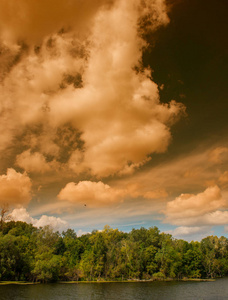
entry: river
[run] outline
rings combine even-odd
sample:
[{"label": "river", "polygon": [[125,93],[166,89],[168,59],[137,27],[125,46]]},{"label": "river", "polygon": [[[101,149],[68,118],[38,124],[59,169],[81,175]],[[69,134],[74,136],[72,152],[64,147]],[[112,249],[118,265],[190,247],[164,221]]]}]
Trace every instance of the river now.
[{"label": "river", "polygon": [[27,299],[36,300],[72,300],[74,299],[87,300],[165,300],[223,300],[228,299],[228,278],[224,278],[209,282],[194,282],[190,281],[186,282],[181,281],[161,282],[153,282],[105,283],[101,283],[57,284],[18,285],[0,285],[0,300],[23,300]]}]

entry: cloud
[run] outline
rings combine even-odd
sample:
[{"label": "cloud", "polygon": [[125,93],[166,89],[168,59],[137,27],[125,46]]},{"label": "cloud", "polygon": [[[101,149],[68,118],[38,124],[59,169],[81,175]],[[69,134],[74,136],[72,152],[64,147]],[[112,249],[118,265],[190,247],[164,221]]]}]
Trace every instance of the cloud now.
[{"label": "cloud", "polygon": [[227,160],[227,156],[228,148],[226,147],[225,147],[219,146],[221,147],[217,147],[210,152],[209,155],[209,160],[212,162],[217,163],[221,163],[225,160]]},{"label": "cloud", "polygon": [[145,190],[136,184],[129,185],[122,189],[114,188],[109,185],[104,183],[100,181],[99,182],[85,181],[81,181],[78,183],[70,182],[59,192],[58,196],[59,200],[65,201],[66,200],[73,204],[80,205],[85,204],[91,207],[97,207],[111,205],[126,201],[130,198],[138,198],[146,200],[165,198],[167,197],[167,192],[163,189],[150,189]]},{"label": "cloud", "polygon": [[145,0],[141,1],[141,8],[140,6],[141,12],[141,16],[140,20],[142,24],[141,23],[141,27],[143,27],[143,30],[154,30],[159,26],[166,24],[170,21],[169,20],[167,13],[167,7],[165,1],[161,0],[153,0],[155,1],[148,0]]},{"label": "cloud", "polygon": [[213,186],[208,188],[203,192],[196,195],[192,194],[182,194],[178,197],[173,200],[168,202],[164,213],[166,217],[164,221],[172,224],[179,225],[184,225],[188,226],[193,225],[220,225],[228,223],[227,219],[228,211],[223,211],[224,208],[227,208],[227,201],[222,197],[221,192],[218,186]]},{"label": "cloud", "polygon": [[54,231],[60,231],[60,232],[67,229],[69,225],[66,221],[61,219],[62,218],[57,218],[52,216],[42,215],[40,219],[36,219],[31,217],[25,208],[21,207],[21,208],[14,209],[10,215],[13,220],[16,221],[20,221],[33,224],[36,227],[43,227],[48,225],[52,227]]},{"label": "cloud", "polygon": [[92,232],[88,232],[80,229],[77,231],[77,236],[79,237],[83,235],[89,234]]},{"label": "cloud", "polygon": [[[223,158],[223,164],[216,164],[210,160],[210,155],[218,146],[214,146],[208,148],[208,145],[201,145],[200,147],[191,152],[179,155],[180,156],[163,161],[158,164],[152,158],[150,168],[145,168],[136,173],[124,178],[115,178],[112,182],[112,186],[118,186],[118,188],[126,188],[124,187],[137,184],[141,191],[160,190],[164,190],[167,194],[167,200],[171,200],[181,194],[198,192],[207,187],[216,185],[224,190],[227,186],[228,179],[227,174],[228,162],[225,156]],[[218,147],[226,148],[226,144],[223,143],[224,146],[220,146]]]},{"label": "cloud", "polygon": [[[224,225],[228,224],[227,218],[228,216],[228,211],[222,211],[218,210],[210,213],[205,214],[201,216],[195,217],[191,217],[184,219],[178,219],[170,221],[170,223],[177,225],[191,226],[198,225],[212,225],[210,226]],[[165,221],[166,222],[168,219],[165,220]]]},{"label": "cloud", "polygon": [[16,221],[20,221],[25,222],[29,224],[32,223],[33,225],[34,220],[29,214],[25,208],[21,207],[16,209],[14,209],[10,214],[10,218],[11,216],[12,220]]},{"label": "cloud", "polygon": [[0,178],[0,203],[1,205],[6,204],[11,206],[12,205],[25,205],[29,203],[32,197],[31,192],[31,188],[32,184],[30,179],[27,175],[26,173],[20,173],[15,171],[14,169],[10,168],[9,170],[8,168],[6,175],[1,175]]},{"label": "cloud", "polygon": [[166,198],[168,195],[167,191],[164,189],[156,189],[148,191],[143,194],[143,197],[147,199],[153,199]]},{"label": "cloud", "polygon": [[8,1],[4,0],[0,4],[0,32],[3,39],[11,41],[26,40],[26,42],[40,42],[44,37],[62,29],[63,28],[75,27],[79,30],[83,30],[88,24],[99,9],[105,4],[109,4],[113,1],[97,0],[88,0],[85,2],[77,0],[64,2],[60,0],[48,0],[43,3],[32,0],[28,1],[24,0],[13,4]]},{"label": "cloud", "polygon": [[34,222],[34,226],[37,227],[43,227],[47,225],[51,226],[55,231],[62,231],[67,229],[68,227],[68,223],[60,218],[58,218],[51,216],[42,215],[40,219]]},{"label": "cloud", "polygon": [[115,201],[119,201],[124,194],[120,191],[112,189],[109,185],[105,184],[102,182],[80,181],[78,184],[71,182],[66,185],[60,192],[58,196],[59,200],[66,200],[73,203],[82,205],[85,204],[89,207],[104,206],[108,205]]},{"label": "cloud", "polygon": [[167,203],[167,207],[166,211],[167,215],[175,217],[192,217],[204,214],[205,213],[212,212],[217,209],[226,206],[226,201],[222,197],[220,190],[218,186],[214,186],[208,188],[203,192],[196,195],[192,194],[182,194],[174,200]]},{"label": "cloud", "polygon": [[[159,26],[167,24],[168,19],[164,2],[159,0],[152,1],[95,1],[85,5],[80,0],[64,4],[59,0],[47,18],[46,14],[54,2],[50,0],[45,6],[32,0],[30,4],[22,1],[13,19],[4,17],[0,22],[0,29],[5,38],[19,39],[21,34],[32,42],[37,39],[42,39],[39,46],[33,47],[20,44],[12,46],[5,44],[5,48],[15,58],[13,64],[4,75],[4,85],[0,86],[3,117],[0,122],[0,128],[5,128],[1,137],[3,151],[10,146],[19,165],[29,171],[35,172],[49,171],[44,159],[48,156],[49,162],[59,162],[64,163],[66,173],[70,170],[76,173],[87,172],[99,178],[115,174],[130,174],[150,160],[151,154],[165,152],[171,140],[171,127],[185,111],[184,106],[172,100],[168,105],[160,103],[158,86],[152,81],[151,70],[142,68],[142,49],[146,46],[139,29],[141,22],[146,19],[150,25],[146,30],[154,30]],[[66,138],[64,143],[60,143],[59,133],[64,126],[73,129],[76,134],[75,143]],[[80,24],[88,25],[89,30],[86,36],[80,36]],[[8,2],[3,1],[1,14],[7,10],[11,16],[11,12]],[[68,31],[57,32],[65,21],[70,26]],[[44,25],[53,17],[51,26]],[[67,131],[60,133],[67,137]],[[38,168],[37,161],[42,162]],[[37,19],[41,15],[43,21]]]},{"label": "cloud", "polygon": [[225,171],[224,174],[223,172],[219,178],[220,185],[221,183],[223,186],[227,186],[228,180],[228,171]]},{"label": "cloud", "polygon": [[[134,66],[141,66],[141,60],[143,41],[138,35],[136,26],[138,18],[134,3],[130,4],[120,0],[117,5],[111,10],[100,14],[96,21],[92,35],[93,45],[91,49],[88,64],[84,74],[85,87],[75,92],[77,100],[72,108],[71,112],[82,133],[82,138],[85,142],[82,163],[78,164],[78,170],[82,167],[86,170],[90,170],[93,175],[102,177],[117,173],[123,174],[133,172],[137,168],[147,162],[151,153],[158,153],[166,151],[167,147],[171,140],[170,125],[177,120],[184,110],[183,106],[173,101],[168,105],[160,104],[159,99],[158,86],[150,79],[150,69],[139,73],[134,72]],[[61,109],[62,113],[69,116],[67,106],[63,112],[61,103],[67,98],[67,103],[71,102],[68,95],[64,99],[58,98],[53,102],[54,113],[59,115],[58,109]],[[70,165],[77,169],[77,164],[71,156]]]},{"label": "cloud", "polygon": [[202,233],[200,232],[205,231],[205,228],[206,228],[206,231],[208,231],[208,227],[193,227],[179,226],[181,227],[178,227],[173,230],[170,230],[166,232],[169,233],[173,235],[174,236],[185,236],[192,235],[198,233]]},{"label": "cloud", "polygon": [[132,183],[130,184],[126,184],[124,188],[122,189],[121,189],[124,193],[126,197],[136,198],[153,199],[158,199],[165,198],[169,195],[168,194],[166,190],[162,188],[157,188],[149,186],[145,186],[141,183]]},{"label": "cloud", "polygon": [[17,165],[24,169],[27,172],[42,172],[40,173],[46,172],[50,170],[50,167],[46,161],[44,156],[41,154],[37,152],[33,153],[31,153],[31,150],[26,150],[28,151],[25,151],[16,157],[16,161]]},{"label": "cloud", "polygon": [[170,234],[174,237],[179,239],[183,239],[188,241],[197,240],[199,241],[203,239],[203,238],[212,234],[211,227],[212,226],[201,226],[191,227],[182,226],[175,228],[176,229],[166,231],[166,233]]}]

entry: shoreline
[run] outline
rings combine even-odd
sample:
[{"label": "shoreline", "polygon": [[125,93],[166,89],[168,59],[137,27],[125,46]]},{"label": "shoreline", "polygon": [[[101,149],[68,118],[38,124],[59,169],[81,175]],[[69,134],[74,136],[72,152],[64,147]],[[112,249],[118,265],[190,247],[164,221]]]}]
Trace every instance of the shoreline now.
[{"label": "shoreline", "polygon": [[213,282],[217,280],[215,279],[200,279],[196,278],[182,279],[176,280],[178,279],[170,279],[166,278],[168,279],[158,280],[152,280],[154,279],[148,280],[132,280],[132,279],[120,281],[109,280],[105,281],[104,280],[92,281],[60,281],[56,283],[65,284],[72,284],[89,283],[135,283],[140,282],[138,283],[145,282],[164,282],[177,281],[181,282],[180,281],[188,282],[186,281],[204,282]]},{"label": "shoreline", "polygon": [[[168,279],[158,280],[151,279],[149,280],[142,280],[132,279],[120,281],[109,280],[105,281],[106,280],[86,281],[58,281],[53,283],[62,284],[78,284],[97,283],[135,283],[140,282],[138,283],[145,282],[154,282],[158,281],[160,282],[181,281],[188,282],[186,281],[203,282],[212,282],[217,280],[215,279],[206,279],[192,278],[178,279],[180,280],[167,278]],[[39,282],[35,282],[17,281],[0,281],[0,285],[30,285],[43,284]],[[48,283],[43,283],[46,284]]]}]

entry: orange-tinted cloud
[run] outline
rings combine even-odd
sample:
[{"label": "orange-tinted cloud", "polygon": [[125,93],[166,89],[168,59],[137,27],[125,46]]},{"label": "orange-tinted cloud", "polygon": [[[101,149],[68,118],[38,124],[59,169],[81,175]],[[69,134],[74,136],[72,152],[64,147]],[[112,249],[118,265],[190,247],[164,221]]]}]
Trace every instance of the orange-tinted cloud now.
[{"label": "orange-tinted cloud", "polygon": [[219,176],[219,181],[221,185],[227,187],[228,181],[228,171],[224,171],[226,172],[222,173],[220,177]]},{"label": "orange-tinted cloud", "polygon": [[[78,169],[90,170],[91,174],[102,177],[117,173],[124,174],[132,172],[147,161],[151,153],[166,151],[171,138],[170,125],[177,120],[184,109],[183,106],[173,101],[168,105],[161,104],[159,98],[158,87],[150,78],[150,70],[145,70],[140,73],[136,73],[133,68],[140,65],[143,42],[138,35],[137,26],[138,14],[134,4],[130,4],[120,0],[113,9],[100,14],[96,21],[91,38],[93,42],[87,67],[84,72],[85,88],[75,91],[76,102],[71,106],[71,94],[53,99],[53,113],[58,116],[60,108],[63,116],[75,118],[74,122],[80,128],[85,145],[82,162],[78,163]],[[77,165],[71,156],[70,166],[77,170]],[[63,112],[62,108],[67,99],[68,103]],[[69,115],[69,106],[72,107]],[[121,22],[121,27],[117,25]]]},{"label": "orange-tinted cloud", "polygon": [[75,26],[77,29],[82,31],[88,24],[99,9],[104,5],[108,5],[112,3],[112,1],[102,0],[93,0],[81,1],[77,0],[73,1],[51,0],[48,0],[44,3],[39,1],[33,0],[28,1],[24,0],[12,3],[6,0],[2,0],[0,3],[0,34],[3,39],[13,41],[24,40],[27,42],[41,42],[44,37],[59,31],[63,28],[68,29]]},{"label": "orange-tinted cloud", "polygon": [[0,205],[2,205],[6,204],[10,206],[13,205],[24,205],[28,204],[31,199],[31,186],[32,184],[30,179],[27,175],[26,173],[21,173],[17,172],[13,169],[8,169],[6,175],[1,175],[0,178]]},{"label": "orange-tinted cloud", "polygon": [[[22,1],[13,21],[3,18],[0,24],[4,36],[15,36],[19,38],[21,32],[32,41],[31,30],[33,22],[37,22],[34,32],[34,40],[38,31],[42,40],[38,48],[26,47],[22,45],[5,45],[9,52],[18,57],[14,64],[4,76],[4,85],[0,86],[3,117],[0,122],[0,128],[5,128],[1,137],[3,149],[9,147],[16,139],[18,147],[14,149],[17,155],[16,163],[27,171],[43,173],[49,169],[46,161],[64,163],[65,171],[71,170],[76,173],[88,172],[97,177],[104,177],[115,174],[130,174],[150,160],[150,154],[165,152],[171,140],[170,129],[184,111],[184,106],[172,100],[168,105],[160,103],[158,86],[151,80],[151,70],[142,68],[142,49],[145,45],[140,33],[139,23],[151,16],[151,31],[168,22],[164,1],[156,0],[152,2],[135,0],[131,1],[115,0],[111,6],[103,6],[107,1],[94,1],[88,8],[80,1],[65,4],[57,2],[51,15],[39,22],[36,17],[49,10],[54,1],[50,0],[44,6],[33,1],[29,3]],[[78,8],[83,13],[68,32],[57,33],[55,29],[63,22],[71,21],[79,15]],[[85,22],[90,29],[85,39],[78,35],[76,22]],[[65,125],[76,133],[74,142],[68,138],[68,132],[61,130]],[[8,2],[3,1],[2,9],[11,12]],[[51,19],[53,13],[52,26],[46,30],[45,24]],[[22,15],[27,16],[19,26]],[[23,146],[23,151],[18,153],[19,146]],[[93,27],[89,21],[92,17]],[[39,159],[40,165],[36,165]]]},{"label": "orange-tinted cloud", "polygon": [[213,186],[208,188],[203,192],[196,195],[192,194],[182,194],[173,201],[168,202],[166,212],[169,216],[171,215],[174,217],[192,217],[204,214],[205,213],[212,212],[217,209],[225,206],[226,202],[222,197],[220,190],[217,186]]},{"label": "orange-tinted cloud", "polygon": [[78,183],[70,182],[62,189],[58,195],[59,200],[68,201],[72,204],[79,206],[85,204],[89,206],[94,208],[104,206],[111,206],[117,204],[126,200],[130,198],[151,199],[165,198],[167,195],[166,191],[163,189],[156,190],[152,189],[142,190],[138,185],[133,185],[127,186],[123,189],[114,188],[109,185],[102,182],[81,181]]},{"label": "orange-tinted cloud", "polygon": [[225,160],[223,159],[227,160],[227,156],[228,148],[226,147],[219,146],[221,147],[217,147],[214,149],[209,153],[209,160],[212,162],[217,163],[221,163]]},{"label": "orange-tinted cloud", "polygon": [[77,184],[71,182],[66,185],[60,192],[58,196],[59,200],[66,200],[73,203],[81,205],[87,204],[90,207],[104,206],[112,204],[115,201],[119,201],[122,195],[121,191],[115,190],[108,185],[101,182],[82,181]]},{"label": "orange-tinted cloud", "polygon": [[[169,197],[169,200],[173,199],[182,193],[191,193],[198,192],[205,189],[205,187],[217,185],[223,190],[227,187],[228,179],[227,171],[228,165],[228,161],[227,156],[223,155],[223,163],[218,164],[213,162],[209,159],[212,152],[219,147],[215,146],[210,148],[201,146],[200,150],[195,148],[195,152],[186,153],[185,155],[181,155],[171,160],[162,162],[158,165],[153,166],[142,171],[134,174],[125,178],[117,178],[112,181],[112,186],[117,186],[120,188],[137,184],[140,188],[140,190],[148,191],[153,190],[165,190]],[[225,148],[226,144],[223,143],[224,146],[219,146]]]},{"label": "orange-tinted cloud", "polygon": [[17,165],[19,166],[28,172],[38,172],[42,173],[46,172],[50,170],[50,167],[46,161],[43,155],[37,152],[33,153],[32,154],[30,150],[27,150],[17,156],[16,161]]},{"label": "orange-tinted cloud", "polygon": [[172,224],[189,226],[194,225],[219,225],[228,223],[227,219],[228,211],[223,211],[224,208],[227,208],[228,204],[226,200],[222,197],[221,192],[218,186],[213,186],[208,188],[203,192],[196,195],[192,194],[183,194],[176,198],[172,201],[168,202],[166,209],[164,213],[166,217],[164,222],[168,222]]}]

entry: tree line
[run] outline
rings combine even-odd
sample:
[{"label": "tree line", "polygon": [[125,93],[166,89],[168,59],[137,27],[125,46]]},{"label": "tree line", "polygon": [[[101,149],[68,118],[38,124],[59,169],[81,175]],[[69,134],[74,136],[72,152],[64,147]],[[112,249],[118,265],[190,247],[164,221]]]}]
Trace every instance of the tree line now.
[{"label": "tree line", "polygon": [[145,280],[160,280],[168,278],[176,279],[191,278],[213,278],[228,275],[228,241],[227,237],[208,236],[199,242],[195,241],[189,242],[174,238],[169,234],[161,233],[157,227],[134,229],[127,233],[105,226],[102,231],[95,230],[91,233],[78,237],[73,229],[69,229],[61,233],[55,232],[48,226],[38,228],[24,222],[9,221],[1,224],[0,231],[0,281],[13,281],[18,280],[36,282],[75,281],[112,280],[126,280],[130,279]]}]

